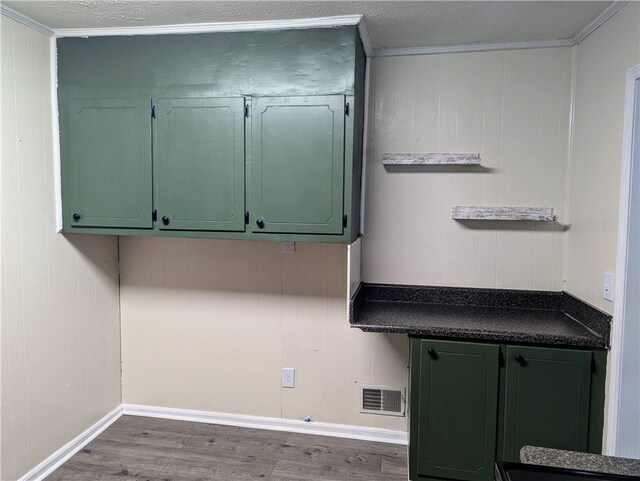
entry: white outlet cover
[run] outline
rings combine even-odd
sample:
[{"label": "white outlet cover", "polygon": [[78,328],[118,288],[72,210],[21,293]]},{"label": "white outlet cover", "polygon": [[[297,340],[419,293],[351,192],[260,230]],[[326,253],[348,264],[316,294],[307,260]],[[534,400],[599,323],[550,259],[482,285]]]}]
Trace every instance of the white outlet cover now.
[{"label": "white outlet cover", "polygon": [[282,253],[294,253],[295,251],[295,241],[283,241],[282,244]]},{"label": "white outlet cover", "polygon": [[614,295],[614,277],[613,273],[609,272],[605,272],[604,276],[603,285],[603,290],[602,297],[606,300],[613,301]]},{"label": "white outlet cover", "polygon": [[295,369],[293,368],[282,368],[282,387],[287,388],[294,388],[295,386]]}]

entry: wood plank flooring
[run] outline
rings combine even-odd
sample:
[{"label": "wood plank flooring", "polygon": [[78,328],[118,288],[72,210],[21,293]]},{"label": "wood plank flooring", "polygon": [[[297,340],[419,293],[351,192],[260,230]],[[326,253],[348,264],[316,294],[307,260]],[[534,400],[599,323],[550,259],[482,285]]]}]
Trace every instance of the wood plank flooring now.
[{"label": "wood plank flooring", "polygon": [[129,478],[145,481],[245,481],[249,480],[282,481],[302,480],[313,481],[404,481],[408,479],[406,446],[310,435],[130,416],[123,416],[94,440],[48,477],[47,481],[66,481],[125,480]]}]

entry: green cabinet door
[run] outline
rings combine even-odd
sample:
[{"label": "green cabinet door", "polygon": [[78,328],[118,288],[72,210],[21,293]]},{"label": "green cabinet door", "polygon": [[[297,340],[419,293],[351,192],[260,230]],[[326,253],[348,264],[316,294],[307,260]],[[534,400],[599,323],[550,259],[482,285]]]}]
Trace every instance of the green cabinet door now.
[{"label": "green cabinet door", "polygon": [[504,392],[504,421],[501,459],[508,461],[519,461],[519,451],[525,445],[532,445],[586,452],[588,437],[591,365],[592,352],[564,349],[508,346],[506,350],[506,370]]},{"label": "green cabinet door", "polygon": [[70,99],[67,105],[67,141],[63,148],[63,182],[67,183],[65,190],[67,203],[65,210],[67,226],[80,227],[152,228],[151,98],[134,98],[130,99]]},{"label": "green cabinet door", "polygon": [[156,180],[158,225],[162,230],[244,231],[245,194],[244,119],[244,98],[193,98],[189,99],[157,99],[156,158]]},{"label": "green cabinet door", "polygon": [[252,198],[250,207],[252,232],[261,233],[342,234],[344,181],[344,95],[328,96],[288,97],[265,97],[252,99],[251,128],[251,188]]},{"label": "green cabinet door", "polygon": [[494,472],[499,370],[499,346],[471,343],[412,339],[412,358],[410,442],[410,468],[411,480],[441,478],[458,480],[481,481],[493,480]]}]

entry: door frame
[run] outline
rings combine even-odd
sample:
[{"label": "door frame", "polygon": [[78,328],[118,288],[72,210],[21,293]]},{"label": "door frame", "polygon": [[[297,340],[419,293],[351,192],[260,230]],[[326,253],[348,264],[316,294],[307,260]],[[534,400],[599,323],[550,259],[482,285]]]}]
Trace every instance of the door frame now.
[{"label": "door frame", "polygon": [[606,424],[604,436],[604,454],[615,455],[617,450],[617,441],[621,380],[621,374],[625,317],[625,305],[627,285],[627,262],[629,246],[629,224],[631,193],[631,178],[633,163],[634,118],[636,99],[636,81],[640,80],[640,64],[629,69],[626,74],[626,88],[624,110],[624,121],[621,172],[616,269],[617,284],[614,295],[614,311],[611,332],[611,347],[608,363],[608,377],[606,396]]}]

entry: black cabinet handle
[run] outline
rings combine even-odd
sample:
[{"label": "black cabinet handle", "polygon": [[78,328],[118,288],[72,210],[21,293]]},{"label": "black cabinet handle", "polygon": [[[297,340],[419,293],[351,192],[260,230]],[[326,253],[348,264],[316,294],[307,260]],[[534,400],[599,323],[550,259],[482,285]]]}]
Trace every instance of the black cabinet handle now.
[{"label": "black cabinet handle", "polygon": [[522,366],[526,366],[527,362],[526,359],[521,355],[519,354],[515,356],[515,358],[516,362]]},{"label": "black cabinet handle", "polygon": [[81,216],[81,214],[79,213],[73,213],[72,217],[75,222],[78,222],[80,220]]},{"label": "black cabinet handle", "polygon": [[256,220],[256,224],[260,229],[264,228],[265,224],[264,219],[260,218]]},{"label": "black cabinet handle", "polygon": [[170,219],[166,216],[163,216],[161,220],[164,225],[168,225],[170,223]]},{"label": "black cabinet handle", "polygon": [[427,352],[430,357],[434,360],[437,360],[439,356],[436,350],[432,348],[429,348]]}]

